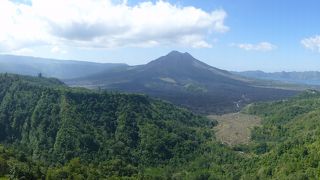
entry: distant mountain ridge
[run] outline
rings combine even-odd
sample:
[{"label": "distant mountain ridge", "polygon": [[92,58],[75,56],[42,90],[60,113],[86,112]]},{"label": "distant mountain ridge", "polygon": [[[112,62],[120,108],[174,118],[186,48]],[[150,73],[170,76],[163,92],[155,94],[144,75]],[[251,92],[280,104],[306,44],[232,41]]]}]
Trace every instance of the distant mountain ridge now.
[{"label": "distant mountain ridge", "polygon": [[277,72],[269,73],[257,70],[258,71],[251,71],[235,72],[231,72],[237,75],[240,75],[245,77],[258,79],[269,80],[279,81],[287,83],[303,84],[308,85],[320,85],[320,72],[318,71],[313,71],[295,72],[297,71],[287,72],[283,71],[281,72]]},{"label": "distant mountain ridge", "polygon": [[122,67],[126,67],[126,64],[114,63],[98,63],[81,61],[67,60],[59,60],[43,58],[32,57],[24,56],[4,55],[0,55],[0,73],[12,73],[16,74],[36,76],[38,73],[42,73],[43,76],[49,77],[53,77],[61,79],[69,79],[81,77],[105,71],[114,68]]},{"label": "distant mountain ridge", "polygon": [[144,65],[135,66],[120,68],[102,73],[97,74],[65,81],[68,85],[103,89],[147,94],[151,96],[161,98],[175,103],[191,109],[197,112],[206,113],[210,112],[221,113],[238,110],[246,104],[254,101],[280,99],[288,97],[298,93],[294,91],[267,88],[255,87],[250,84],[250,80],[223,70],[208,65],[194,58],[188,53],[181,53],[177,51],[173,51],[168,54],[150,62]]}]

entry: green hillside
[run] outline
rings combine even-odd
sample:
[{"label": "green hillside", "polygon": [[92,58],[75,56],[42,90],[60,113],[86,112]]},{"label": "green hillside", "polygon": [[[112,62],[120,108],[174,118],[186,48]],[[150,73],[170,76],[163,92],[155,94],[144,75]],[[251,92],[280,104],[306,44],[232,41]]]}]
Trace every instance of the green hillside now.
[{"label": "green hillside", "polygon": [[[200,154],[209,154],[214,151],[216,155],[209,157],[215,161],[224,161],[218,153],[235,155],[217,143],[214,139],[211,128],[216,122],[193,114],[188,111],[158,100],[154,100],[142,95],[134,95],[94,92],[82,89],[72,89],[65,86],[56,80],[52,79],[24,77],[16,75],[7,75],[0,75],[0,142],[4,145],[0,159],[0,165],[4,167],[0,176],[23,177],[30,179],[45,177],[49,179],[73,178],[78,179],[93,179],[113,177],[120,177],[151,178],[156,176],[163,177],[171,177],[175,174],[182,177],[197,175],[200,164],[190,165],[186,162],[199,163],[194,159]],[[217,165],[216,170],[220,172],[220,176],[228,176],[222,170],[222,166]],[[8,157],[7,153],[11,154],[12,158]]]},{"label": "green hillside", "polygon": [[288,101],[282,101],[271,103],[263,103],[250,106],[245,110],[248,112],[263,117],[263,126],[254,129],[252,133],[252,139],[255,141],[256,145],[255,153],[260,154],[257,168],[251,173],[260,173],[269,179],[320,179],[320,122],[320,92],[310,90]]},{"label": "green hillside", "polygon": [[320,93],[315,91],[309,91],[289,100],[266,103],[258,103],[247,106],[242,112],[260,116],[262,120],[262,126],[253,129],[251,142],[247,145],[241,145],[230,147],[222,145],[215,138],[213,128],[217,122],[195,115],[184,109],[178,108],[171,104],[145,96],[93,91],[84,89],[67,87],[56,79],[36,78],[6,74],[2,74],[0,80],[0,179],[123,179],[277,179],[318,179],[320,170],[320,138]]}]

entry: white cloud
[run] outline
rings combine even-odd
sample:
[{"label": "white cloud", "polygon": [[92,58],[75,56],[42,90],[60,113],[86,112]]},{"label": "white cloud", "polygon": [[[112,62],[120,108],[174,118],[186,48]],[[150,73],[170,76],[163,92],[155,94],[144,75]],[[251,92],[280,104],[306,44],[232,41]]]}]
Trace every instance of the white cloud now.
[{"label": "white cloud", "polygon": [[67,53],[67,51],[60,48],[61,47],[55,46],[53,47],[52,47],[51,51],[52,53],[65,54]]},{"label": "white cloud", "polygon": [[31,0],[31,4],[14,3],[8,0],[0,0],[0,26],[0,51],[21,49],[44,45],[74,46],[96,48],[108,48],[128,46],[142,46],[146,47],[160,45],[180,45],[198,48],[207,48],[212,46],[206,40],[211,33],[225,33],[229,28],[223,23],[228,14],[224,10],[219,9],[208,12],[191,6],[183,7],[166,2],[161,0],[154,3],[150,2],[143,2],[131,7],[124,1],[117,3],[111,0]]},{"label": "white cloud", "polygon": [[33,54],[34,52],[34,50],[32,49],[27,48],[23,48],[21,49],[15,50],[11,53],[13,54],[20,55]]},{"label": "white cloud", "polygon": [[0,3],[0,13],[1,11],[0,20],[1,25],[0,32],[0,40],[1,46],[7,50],[13,50],[25,48],[29,46],[43,44],[48,36],[44,29],[43,23],[37,18],[36,19],[31,7],[23,4],[19,4],[11,2],[12,1],[2,0]]},{"label": "white cloud", "polygon": [[316,36],[311,37],[303,39],[302,41],[301,39],[301,42],[304,47],[313,51],[317,51],[320,52],[320,35],[316,35]]},{"label": "white cloud", "polygon": [[243,49],[247,51],[261,51],[265,52],[267,51],[271,51],[277,48],[278,47],[272,44],[273,43],[265,42],[261,42],[256,44],[245,43],[235,44],[237,43],[232,43],[231,46],[241,48],[239,49]]}]

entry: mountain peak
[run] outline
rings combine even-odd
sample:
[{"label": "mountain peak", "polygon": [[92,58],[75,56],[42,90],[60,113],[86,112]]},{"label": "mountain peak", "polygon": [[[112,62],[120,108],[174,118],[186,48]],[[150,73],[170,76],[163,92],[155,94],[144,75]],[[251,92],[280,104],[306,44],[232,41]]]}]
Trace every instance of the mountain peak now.
[{"label": "mountain peak", "polygon": [[178,57],[176,56],[187,57],[192,57],[193,58],[188,52],[184,52],[184,53],[174,50],[172,51],[165,56],[173,56]]},{"label": "mountain peak", "polygon": [[171,68],[181,68],[181,66],[191,65],[197,60],[188,53],[187,52],[183,53],[182,53],[178,51],[172,51],[166,55],[159,58],[148,63],[147,65],[153,67]]}]

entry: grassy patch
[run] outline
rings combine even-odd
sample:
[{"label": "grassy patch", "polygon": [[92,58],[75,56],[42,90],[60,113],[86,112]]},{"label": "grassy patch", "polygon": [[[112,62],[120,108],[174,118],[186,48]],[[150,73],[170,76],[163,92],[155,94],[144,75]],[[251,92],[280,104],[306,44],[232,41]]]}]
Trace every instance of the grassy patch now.
[{"label": "grassy patch", "polygon": [[217,139],[221,141],[223,143],[228,145],[233,146],[241,144],[247,144],[250,142],[251,136],[251,131],[253,127],[260,126],[261,120],[259,117],[251,115],[239,113],[231,113],[229,114],[225,114],[220,116],[214,115],[207,116],[211,119],[214,119],[218,121],[218,125],[214,127],[216,134]]}]

